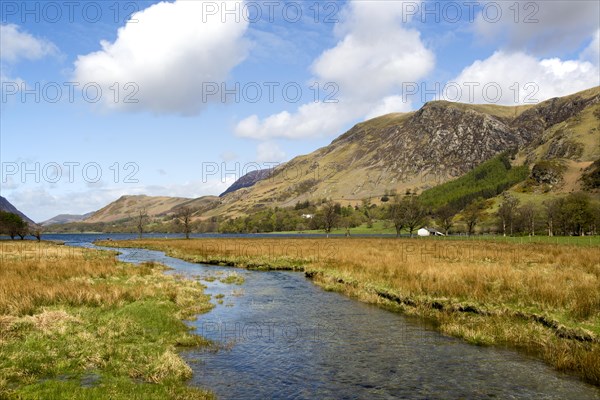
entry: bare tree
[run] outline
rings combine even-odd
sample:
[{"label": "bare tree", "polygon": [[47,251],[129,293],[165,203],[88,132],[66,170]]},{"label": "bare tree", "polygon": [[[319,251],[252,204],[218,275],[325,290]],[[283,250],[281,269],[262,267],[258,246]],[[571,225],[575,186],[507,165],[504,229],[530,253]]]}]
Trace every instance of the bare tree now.
[{"label": "bare tree", "polygon": [[500,219],[502,227],[503,236],[506,236],[507,228],[511,229],[510,230],[511,237],[513,233],[513,228],[515,213],[520,201],[513,196],[507,193],[505,193],[501,204],[496,214]]},{"label": "bare tree", "polygon": [[177,217],[182,224],[183,228],[183,231],[186,237],[186,239],[189,239],[189,236],[191,232],[191,228],[192,216],[194,212],[195,211],[188,207],[183,207],[177,212]]},{"label": "bare tree", "polygon": [[535,220],[536,210],[534,204],[528,203],[519,208],[519,212],[521,216],[527,227],[528,232],[530,236],[535,236]]},{"label": "bare tree", "polygon": [[32,236],[34,236],[37,240],[38,242],[41,241],[41,237],[43,229],[40,225],[35,225],[29,228]]},{"label": "bare tree", "polygon": [[435,213],[436,222],[443,230],[445,235],[448,235],[454,224],[454,217],[456,213],[452,207],[446,205],[437,209]]},{"label": "bare tree", "polygon": [[137,215],[136,216],[136,224],[138,232],[138,235],[139,239],[142,239],[144,228],[149,218],[148,215],[146,208],[142,208],[144,209],[139,210]]},{"label": "bare tree", "polygon": [[485,206],[485,201],[481,198],[473,202],[463,210],[463,219],[467,225],[468,231],[468,235],[471,236],[474,232],[476,224],[480,222],[483,217],[483,210]]},{"label": "bare tree", "polygon": [[396,237],[400,237],[401,231],[405,224],[405,209],[402,201],[400,196],[396,195],[392,204],[390,204],[389,211],[389,217],[394,225],[396,232]]},{"label": "bare tree", "polygon": [[322,211],[323,213],[323,222],[325,231],[328,238],[331,231],[336,225],[340,216],[337,214],[336,205],[332,200],[329,200],[324,203]]},{"label": "bare tree", "polygon": [[424,225],[427,215],[427,211],[417,196],[413,195],[403,198],[401,206],[404,210],[404,215],[405,223],[409,230],[410,235],[412,238],[414,229]]}]

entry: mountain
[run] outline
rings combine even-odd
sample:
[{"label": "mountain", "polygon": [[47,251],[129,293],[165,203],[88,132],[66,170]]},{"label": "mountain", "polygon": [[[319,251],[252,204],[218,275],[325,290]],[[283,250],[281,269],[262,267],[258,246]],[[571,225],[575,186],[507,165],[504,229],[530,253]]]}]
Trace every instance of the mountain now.
[{"label": "mountain", "polygon": [[75,222],[79,222],[84,220],[92,216],[96,212],[92,212],[81,215],[75,214],[61,214],[56,216],[41,223],[40,225],[44,226],[55,225],[65,224]]},{"label": "mountain", "polygon": [[[323,198],[330,198],[344,205],[356,204],[369,197],[375,204],[389,191],[419,193],[460,177],[466,177],[454,185],[456,192],[485,175],[487,183],[476,191],[492,195],[509,187],[523,201],[585,189],[592,190],[599,180],[600,150],[600,86],[571,95],[533,105],[513,106],[476,105],[436,101],[428,103],[416,112],[389,114],[358,124],[326,146],[306,155],[299,156],[274,169],[250,172],[238,180],[219,197],[207,196],[196,199],[168,197],[124,196],[85,219],[83,223],[116,225],[131,223],[131,219],[142,210],[146,211],[156,224],[169,223],[181,207],[194,209],[194,219],[226,218],[250,214],[268,207],[290,207],[307,200],[316,203]],[[493,159],[501,153],[509,154],[508,158]],[[434,202],[445,197],[434,192]],[[498,185],[492,187],[496,178]]]},{"label": "mountain", "polygon": [[229,193],[235,192],[240,189],[247,188],[255,185],[256,183],[269,177],[273,169],[263,169],[261,170],[255,170],[248,173],[243,176],[237,180],[224,192],[219,195],[219,197],[222,197]]},{"label": "mountain", "polygon": [[14,206],[5,198],[4,197],[0,196],[0,211],[3,211],[19,215],[23,220],[32,225],[35,225],[35,222],[29,218],[23,213],[20,211]]},{"label": "mountain", "polygon": [[344,204],[355,204],[366,198],[378,199],[387,191],[394,190],[401,193],[407,190],[419,192],[463,175],[478,165],[504,151],[518,152],[513,165],[534,165],[541,161],[554,160],[565,167],[563,178],[565,191],[575,190],[584,170],[600,157],[600,135],[598,131],[600,87],[533,105],[515,106],[476,105],[436,101],[425,104],[419,111],[385,115],[356,125],[327,146],[307,155],[300,156],[274,169],[270,178],[258,181],[252,186],[231,191],[221,198],[222,203],[209,214],[234,216],[273,206],[288,207],[305,200],[317,201],[323,198],[331,198]]},{"label": "mountain", "polygon": [[123,196],[108,205],[97,211],[91,216],[82,221],[88,223],[99,223],[116,222],[130,219],[138,215],[140,211],[145,211],[149,217],[154,218],[176,213],[179,208],[184,207],[189,207],[200,212],[209,208],[214,208],[218,202],[218,198],[214,196],[208,196],[196,199],[173,197],[155,197],[143,195],[135,196]]}]

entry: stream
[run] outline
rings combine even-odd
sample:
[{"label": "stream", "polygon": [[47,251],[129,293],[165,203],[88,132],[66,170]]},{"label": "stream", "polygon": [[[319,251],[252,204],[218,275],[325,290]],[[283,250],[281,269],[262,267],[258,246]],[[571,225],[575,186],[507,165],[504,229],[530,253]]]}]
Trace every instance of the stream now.
[{"label": "stream", "polygon": [[[222,344],[223,349],[212,351],[201,349],[188,350],[181,354],[195,372],[190,384],[211,389],[220,399],[472,399],[600,399],[600,389],[567,374],[558,372],[534,357],[509,349],[475,346],[441,334],[421,323],[371,305],[361,303],[339,294],[325,291],[313,284],[300,273],[278,271],[262,272],[190,263],[167,256],[161,252],[138,249],[120,249],[120,260],[127,262],[157,261],[174,269],[167,273],[177,273],[202,282],[216,305],[214,309],[189,323],[199,334]],[[91,242],[108,235],[56,235],[68,245],[94,247]],[[224,284],[219,279],[235,273],[245,278],[244,284]],[[214,295],[225,295],[220,303]],[[118,235],[110,235],[114,240],[123,239]]]}]

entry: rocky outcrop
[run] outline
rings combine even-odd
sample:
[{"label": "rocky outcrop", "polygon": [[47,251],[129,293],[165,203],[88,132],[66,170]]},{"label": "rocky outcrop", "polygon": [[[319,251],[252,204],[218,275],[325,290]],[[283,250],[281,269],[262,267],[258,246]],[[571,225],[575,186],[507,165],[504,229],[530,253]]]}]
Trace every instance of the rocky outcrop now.
[{"label": "rocky outcrop", "polygon": [[260,170],[256,170],[249,172],[237,180],[224,192],[219,195],[219,197],[222,197],[229,193],[231,193],[244,188],[252,187],[258,182],[269,177],[273,171],[272,169],[264,169]]}]

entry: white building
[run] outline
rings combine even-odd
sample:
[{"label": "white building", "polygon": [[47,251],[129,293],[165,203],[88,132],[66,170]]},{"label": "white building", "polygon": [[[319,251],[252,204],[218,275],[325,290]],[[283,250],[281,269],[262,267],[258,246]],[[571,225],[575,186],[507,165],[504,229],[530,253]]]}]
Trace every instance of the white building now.
[{"label": "white building", "polygon": [[435,229],[431,228],[423,227],[417,231],[418,236],[424,237],[429,236],[445,236],[443,233]]}]

